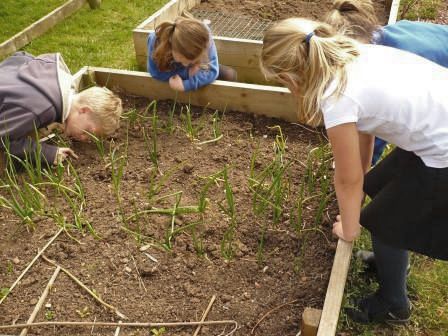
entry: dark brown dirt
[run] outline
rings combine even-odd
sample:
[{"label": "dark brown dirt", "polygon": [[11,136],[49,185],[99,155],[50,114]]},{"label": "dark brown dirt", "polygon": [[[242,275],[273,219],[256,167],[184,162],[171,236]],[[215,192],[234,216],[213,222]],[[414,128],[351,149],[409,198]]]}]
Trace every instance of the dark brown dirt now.
[{"label": "dark brown dirt", "polygon": [[[224,137],[216,143],[197,146],[186,136],[178,109],[174,117],[175,130],[171,135],[166,129],[170,104],[161,102],[158,107],[159,126],[158,137],[159,169],[168,180],[157,196],[183,191],[180,206],[196,204],[206,177],[229,165],[229,178],[235,198],[237,226],[234,240],[235,257],[225,262],[220,250],[221,241],[229,222],[228,216],[221,211],[218,204],[226,205],[223,180],[212,185],[208,193],[208,206],[204,216],[204,225],[197,225],[196,234],[202,237],[204,255],[200,256],[195,250],[190,229],[174,237],[171,252],[160,247],[171,221],[169,216],[155,215],[142,215],[136,220],[121,221],[111,181],[111,171],[100,158],[94,144],[72,144],[81,158],[73,163],[81,177],[86,194],[84,217],[90,221],[100,238],[71,229],[70,233],[80,244],[64,233],[52,245],[45,254],[69,270],[104,299],[129,317],[129,321],[150,322],[198,321],[212,296],[218,295],[207,320],[235,319],[241,327],[234,335],[247,336],[260,318],[275,307],[290,303],[271,313],[260,324],[253,335],[295,336],[298,332],[300,317],[305,306],[322,308],[335,248],[329,229],[329,218],[335,215],[335,203],[326,209],[323,224],[315,224],[318,196],[304,204],[303,220],[304,230],[299,233],[292,227],[289,213],[296,202],[305,171],[304,165],[309,151],[321,144],[320,135],[278,120],[231,112],[225,113],[221,126]],[[124,152],[127,124],[129,128],[128,160],[121,185],[122,210],[126,218],[137,211],[153,207],[170,208],[176,202],[173,196],[151,204],[147,194],[151,174],[156,171],[157,181],[162,179],[151,161],[142,134],[143,129],[151,135],[151,118],[141,118],[134,123],[125,122],[116,139],[110,145]],[[259,172],[273,160],[273,144],[278,131],[268,128],[279,124],[287,140],[286,160],[291,163],[289,172],[290,194],[284,205],[284,212],[279,223],[274,224],[270,215],[258,217],[252,213],[252,194],[247,186],[252,152],[260,148],[255,167]],[[59,228],[53,220],[43,217],[36,224],[36,229],[29,232],[10,211],[3,208],[0,212],[0,287],[9,287],[41,248]],[[119,321],[118,317],[98,304],[83,290],[61,272],[47,300],[36,321]],[[0,307],[0,324],[22,323],[27,320],[55,267],[40,259]],[[87,328],[50,328],[31,329],[29,335],[113,335],[115,329]],[[203,125],[198,137],[203,141],[211,138],[211,112],[193,108],[195,125]],[[48,208],[55,206],[65,209],[67,223],[71,223],[72,216],[61,199],[48,190]],[[142,114],[148,102],[143,99],[126,97],[127,110],[134,107]],[[257,262],[260,231],[267,226],[263,262]],[[199,219],[196,215],[177,216],[175,228],[190,224]],[[192,328],[169,329],[164,335],[193,335]],[[125,329],[119,335],[149,335],[149,330]],[[206,327],[200,335],[220,335],[223,327]],[[135,235],[124,230],[123,226],[146,237],[138,241]],[[149,243],[153,244],[143,253],[139,247]],[[159,262],[151,261],[145,253],[155,257]],[[73,177],[66,176],[65,184]]]},{"label": "dark brown dirt", "polygon": [[[276,1],[268,0],[202,0],[201,4],[195,8],[203,10],[212,11],[228,12],[244,14],[261,19],[268,19],[274,21],[291,17],[305,17],[317,20],[322,19],[325,14],[332,8],[332,0],[310,0],[306,1],[290,0],[280,0]],[[388,16],[384,0],[373,1],[381,24],[386,24]]]}]

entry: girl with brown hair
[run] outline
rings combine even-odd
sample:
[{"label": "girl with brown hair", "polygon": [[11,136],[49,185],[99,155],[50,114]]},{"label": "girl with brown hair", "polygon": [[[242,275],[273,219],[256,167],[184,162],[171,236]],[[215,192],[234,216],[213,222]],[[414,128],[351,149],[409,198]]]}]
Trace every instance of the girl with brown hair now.
[{"label": "girl with brown hair", "polygon": [[156,28],[155,32],[150,34],[148,38],[148,70],[154,78],[164,81],[168,81],[171,88],[177,91],[189,91],[196,90],[212,82],[217,79],[232,81],[236,81],[236,70],[219,64],[217,52],[210,31],[206,25],[198,20],[192,18],[178,17],[172,22],[165,22],[161,24]]}]

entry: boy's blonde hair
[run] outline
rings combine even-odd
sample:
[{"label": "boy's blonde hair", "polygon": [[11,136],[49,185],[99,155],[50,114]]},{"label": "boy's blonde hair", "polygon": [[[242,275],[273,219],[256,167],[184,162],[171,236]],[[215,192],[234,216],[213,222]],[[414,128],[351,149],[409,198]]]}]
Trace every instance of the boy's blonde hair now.
[{"label": "boy's blonde hair", "polygon": [[300,105],[298,118],[300,122],[319,127],[323,122],[323,116],[321,112],[321,99],[332,80],[337,80],[337,87],[332,95],[340,95],[345,88],[347,79],[345,66],[359,55],[356,41],[335,32],[332,27],[327,24],[299,18],[292,18],[278,22],[265,32],[261,56],[261,68],[267,79],[274,79],[288,85],[293,84],[298,90]]},{"label": "boy's blonde hair", "polygon": [[379,29],[380,25],[371,0],[334,0],[333,5],[333,9],[325,16],[325,22],[331,25],[340,32],[346,35],[363,42],[368,43],[372,40],[373,33]]},{"label": "boy's blonde hair", "polygon": [[88,106],[92,109],[92,116],[96,124],[100,127],[102,135],[108,136],[113,134],[118,129],[122,112],[122,103],[120,98],[107,88],[103,87],[92,87],[78,93],[78,103]]},{"label": "boy's blonde hair", "polygon": [[[207,58],[206,50],[208,49],[210,42],[210,33],[205,24],[198,20],[191,17],[183,17],[179,16],[172,22],[163,22],[155,29],[156,37],[155,48],[151,56],[160,71],[167,71],[172,70],[173,57],[172,52],[174,51],[180,54],[188,60],[194,60],[201,57]],[[205,59],[205,64],[209,61]]]}]

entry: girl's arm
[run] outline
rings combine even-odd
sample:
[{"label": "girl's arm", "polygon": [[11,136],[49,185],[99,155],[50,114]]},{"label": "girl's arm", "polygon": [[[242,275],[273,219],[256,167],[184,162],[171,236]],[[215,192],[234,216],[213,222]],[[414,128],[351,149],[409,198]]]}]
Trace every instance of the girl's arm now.
[{"label": "girl's arm", "polygon": [[364,175],[367,173],[370,168],[372,164],[372,159],[375,139],[376,138],[372,135],[364,133],[359,133],[359,143],[361,156],[362,164]]},{"label": "girl's arm", "polygon": [[210,35],[210,44],[208,52],[208,69],[201,69],[195,74],[187,79],[183,81],[184,89],[186,91],[190,91],[199,89],[201,87],[209,84],[216,80],[219,74],[219,65],[216,47],[213,40]]},{"label": "girl's arm", "polygon": [[333,232],[341,238],[347,241],[352,241],[360,234],[360,226],[359,222],[362,199],[363,199],[363,184],[364,174],[363,161],[367,160],[367,155],[365,153],[365,147],[362,154],[360,143],[368,144],[367,138],[360,137],[355,123],[351,122],[332,127],[327,130],[335,161],[335,171],[334,182],[341,218],[341,222],[336,222],[333,228]]},{"label": "girl's arm", "polygon": [[156,37],[155,32],[151,32],[148,37],[147,45],[148,51],[148,58],[147,67],[148,71],[151,75],[154,78],[163,81],[169,81],[169,79],[179,73],[178,71],[160,71],[157,65],[154,61],[152,57],[153,54]]}]

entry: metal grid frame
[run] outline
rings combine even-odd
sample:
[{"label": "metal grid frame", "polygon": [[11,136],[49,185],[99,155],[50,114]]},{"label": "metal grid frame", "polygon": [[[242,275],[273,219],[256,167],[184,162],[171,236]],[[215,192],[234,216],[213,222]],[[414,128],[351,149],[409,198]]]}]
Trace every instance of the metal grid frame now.
[{"label": "metal grid frame", "polygon": [[212,31],[213,35],[225,37],[255,40],[262,40],[264,32],[271,26],[272,21],[258,19],[242,15],[230,13],[214,12],[194,9],[190,12],[199,20],[209,20],[210,24],[209,25]]}]

